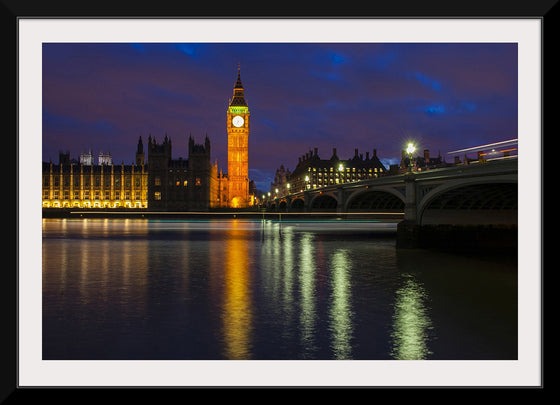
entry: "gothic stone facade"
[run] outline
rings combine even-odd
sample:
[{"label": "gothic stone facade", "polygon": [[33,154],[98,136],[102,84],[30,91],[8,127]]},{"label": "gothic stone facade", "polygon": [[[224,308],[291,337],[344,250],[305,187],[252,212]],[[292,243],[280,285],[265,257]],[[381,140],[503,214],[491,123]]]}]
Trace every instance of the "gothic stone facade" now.
[{"label": "gothic stone facade", "polygon": [[108,160],[101,160],[95,165],[92,158],[86,162],[70,161],[69,154],[61,154],[59,164],[43,163],[43,207],[116,208],[147,208],[151,210],[174,211],[203,211],[215,208],[244,208],[254,205],[254,188],[249,180],[248,165],[249,111],[244,95],[239,68],[237,78],[226,114],[227,120],[226,126],[228,138],[228,174],[218,170],[217,163],[212,166],[210,141],[207,136],[203,144],[195,144],[194,139],[189,136],[188,157],[172,159],[172,141],[166,135],[160,144],[150,134],[147,146],[147,164],[142,137],[138,141],[135,164],[127,165],[107,164]]}]

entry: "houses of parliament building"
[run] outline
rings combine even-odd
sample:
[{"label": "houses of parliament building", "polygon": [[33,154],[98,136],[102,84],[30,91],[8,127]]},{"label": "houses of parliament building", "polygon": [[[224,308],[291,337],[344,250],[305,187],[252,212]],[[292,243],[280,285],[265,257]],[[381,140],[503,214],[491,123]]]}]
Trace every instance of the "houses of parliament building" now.
[{"label": "houses of parliament building", "polygon": [[172,141],[166,135],[161,143],[149,136],[145,147],[141,136],[138,141],[134,165],[113,164],[110,154],[100,153],[97,165],[91,153],[82,154],[79,161],[70,158],[69,152],[59,154],[59,163],[43,162],[42,173],[42,207],[47,208],[134,208],[171,211],[192,211],[219,208],[246,208],[254,205],[254,186],[248,177],[248,145],[250,116],[238,67],[237,78],[226,114],[227,119],[228,151],[227,173],[218,170],[218,165],[211,163],[211,141],[206,137],[203,144],[197,144],[191,136],[188,145],[188,158],[172,159]]}]

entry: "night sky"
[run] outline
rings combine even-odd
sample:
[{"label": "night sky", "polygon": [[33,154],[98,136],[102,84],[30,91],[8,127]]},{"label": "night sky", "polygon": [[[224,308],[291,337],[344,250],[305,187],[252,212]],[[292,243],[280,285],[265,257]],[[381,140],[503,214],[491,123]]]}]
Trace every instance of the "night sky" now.
[{"label": "night sky", "polygon": [[43,161],[58,163],[58,151],[69,151],[72,158],[79,159],[80,153],[91,150],[96,158],[100,151],[111,153],[115,164],[134,162],[137,140],[141,135],[145,146],[149,135],[161,142],[166,135],[173,141],[173,158],[186,157],[189,134],[200,144],[208,136],[212,145],[212,162],[217,161],[220,170],[227,171],[226,112],[237,76],[238,64],[250,112],[249,162],[250,176],[260,190],[267,191],[278,166],[294,169],[300,156],[316,147],[322,159],[330,158],[334,147],[341,159],[352,158],[356,147],[363,155],[374,150],[386,167],[400,161],[400,154],[408,141],[413,141],[420,152],[429,148],[431,156],[441,155],[452,162],[450,151],[518,137],[518,48],[514,43],[164,43],[44,43],[42,49],[43,77],[42,100]]}]

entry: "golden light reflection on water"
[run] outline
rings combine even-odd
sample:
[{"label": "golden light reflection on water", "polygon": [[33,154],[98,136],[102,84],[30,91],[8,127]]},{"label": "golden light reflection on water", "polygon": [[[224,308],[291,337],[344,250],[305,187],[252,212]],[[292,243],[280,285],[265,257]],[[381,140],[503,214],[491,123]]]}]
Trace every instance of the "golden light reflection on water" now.
[{"label": "golden light reflection on water", "polygon": [[301,339],[304,350],[303,354],[304,358],[312,357],[316,349],[315,345],[316,301],[316,295],[315,291],[316,287],[315,250],[313,243],[313,237],[309,234],[303,234],[301,240],[301,248],[299,282],[300,283],[301,305],[300,321]]},{"label": "golden light reflection on water", "polygon": [[331,264],[332,268],[332,302],[330,310],[330,319],[332,334],[332,345],[335,359],[351,359],[352,352],[351,341],[353,333],[353,328],[351,316],[351,295],[350,272],[352,265],[347,250],[341,249],[334,253]]},{"label": "golden light reflection on water", "polygon": [[[295,304],[296,297],[294,295],[298,284],[294,274],[297,266],[297,243],[294,243],[294,234],[290,228],[285,228],[282,233],[266,228],[266,236],[262,240],[259,264],[261,280],[263,287],[270,299],[271,305],[267,306],[268,315],[274,318],[276,324],[280,325],[288,330],[297,311]],[[293,337],[290,333],[288,337]]]},{"label": "golden light reflection on water", "polygon": [[250,359],[252,346],[252,330],[253,310],[251,305],[249,261],[249,240],[245,238],[247,231],[242,229],[239,222],[234,221],[225,246],[226,253],[225,274],[225,298],[223,315],[224,339],[224,356],[228,359],[237,360]]},{"label": "golden light reflection on water", "polygon": [[394,359],[401,360],[418,360],[427,359],[431,352],[428,346],[428,334],[431,328],[431,322],[426,304],[427,295],[421,284],[416,281],[412,276],[408,276],[400,289],[396,291],[396,299],[393,317],[393,329],[391,335],[393,343],[391,355]]},{"label": "golden light reflection on water", "polygon": [[[280,324],[288,329],[296,322],[297,326],[297,333],[284,333],[284,337],[291,341],[298,341],[302,352],[297,355],[303,359],[315,359],[320,349],[320,340],[327,337],[332,359],[352,359],[352,340],[354,332],[351,297],[351,273],[353,264],[348,251],[341,248],[325,256],[323,242],[310,233],[302,233],[296,236],[290,228],[285,226],[280,234],[278,231],[268,233],[262,244],[261,261],[262,274],[266,289],[275,304],[271,306],[270,312],[275,324]],[[329,302],[324,325],[319,302],[323,300]],[[328,336],[320,336],[325,326]]]},{"label": "golden light reflection on water", "polygon": [[[132,234],[138,236],[147,234],[147,221],[139,220],[133,221],[128,219],[120,222],[110,221],[106,219],[82,219],[78,220],[43,221],[43,226],[52,231],[59,231],[61,238],[54,241],[44,242],[42,250],[43,260],[43,281],[45,294],[57,294],[63,304],[68,297],[76,297],[80,305],[96,304],[101,308],[111,299],[122,306],[134,306],[133,310],[141,312],[144,305],[147,281],[148,261],[148,242],[143,239],[135,240],[110,240],[111,235]],[[132,290],[137,298],[132,304],[129,298]],[[49,249],[50,243],[56,243],[56,249]],[[120,292],[115,297],[115,291]]]}]

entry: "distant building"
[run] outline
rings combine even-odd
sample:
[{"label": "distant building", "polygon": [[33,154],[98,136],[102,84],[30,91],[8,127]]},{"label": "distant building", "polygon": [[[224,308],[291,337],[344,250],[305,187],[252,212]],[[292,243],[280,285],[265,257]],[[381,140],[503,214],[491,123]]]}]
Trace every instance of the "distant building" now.
[{"label": "distant building", "polygon": [[98,156],[98,164],[101,165],[111,165],[112,163],[112,158],[110,153],[103,153],[101,150]]},{"label": "distant building", "polygon": [[289,170],[285,169],[282,164],[279,169],[277,169],[275,174],[274,181],[270,185],[270,192],[273,197],[277,195],[280,196],[286,195],[290,192],[289,188],[290,188],[289,182],[291,174]]},{"label": "distant building", "polygon": [[90,150],[86,153],[82,153],[80,154],[80,158],[79,160],[80,164],[91,166],[94,162],[93,159],[93,155],[90,148]]},{"label": "distant building", "polygon": [[[91,149],[87,152],[83,152],[80,154],[79,161],[80,164],[91,166],[95,164],[94,159],[93,153],[92,153]],[[98,165],[112,165],[112,158],[110,153],[103,153],[101,150],[98,156]]]},{"label": "distant building", "polygon": [[[423,171],[440,168],[451,166],[445,160],[438,152],[438,157],[431,157],[429,149],[424,149],[423,155],[419,156],[413,157],[412,160],[413,171]],[[405,173],[409,170],[409,166],[410,160],[408,155],[405,150],[401,150],[401,159],[400,164],[396,165],[391,165],[390,170],[390,175],[397,174],[401,174]]]},{"label": "distant building", "polygon": [[328,159],[322,159],[319,157],[317,147],[299,158],[297,166],[289,176],[290,189],[292,193],[332,185],[359,181],[372,178],[383,176],[388,174],[387,170],[378,158],[376,149],[374,149],[371,158],[367,151],[365,157],[355,149],[355,155],[348,159],[339,159],[336,148],[334,148],[332,156]]}]

